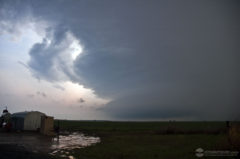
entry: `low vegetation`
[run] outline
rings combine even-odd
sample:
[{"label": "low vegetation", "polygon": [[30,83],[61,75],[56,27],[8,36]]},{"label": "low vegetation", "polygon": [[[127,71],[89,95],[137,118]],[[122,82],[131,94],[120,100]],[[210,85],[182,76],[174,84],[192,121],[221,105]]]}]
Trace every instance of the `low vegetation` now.
[{"label": "low vegetation", "polygon": [[155,158],[164,159],[177,159],[182,158],[187,159],[191,159],[195,158],[195,150],[200,147],[206,150],[237,150],[229,142],[228,133],[225,122],[125,122],[91,121],[55,121],[55,124],[59,123],[61,131],[67,130],[68,131],[80,131],[89,134],[99,136],[101,137],[101,142],[93,146],[81,149],[76,149],[71,153],[75,158],[86,159],[157,159]]}]

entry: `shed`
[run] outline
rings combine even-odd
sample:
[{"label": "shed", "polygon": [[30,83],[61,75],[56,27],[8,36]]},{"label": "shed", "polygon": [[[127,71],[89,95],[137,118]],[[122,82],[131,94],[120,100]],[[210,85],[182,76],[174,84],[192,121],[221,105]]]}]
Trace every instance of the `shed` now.
[{"label": "shed", "polygon": [[28,130],[35,131],[40,130],[41,126],[41,118],[42,116],[46,116],[45,114],[37,111],[29,111],[31,112],[24,111],[26,112],[21,112],[12,114],[11,119],[12,117],[12,125],[13,129],[18,130]]},{"label": "shed", "polygon": [[54,130],[54,126],[53,128],[54,122],[54,118],[49,116],[42,116],[41,119],[41,125],[40,132],[45,135],[51,136],[55,135]]}]

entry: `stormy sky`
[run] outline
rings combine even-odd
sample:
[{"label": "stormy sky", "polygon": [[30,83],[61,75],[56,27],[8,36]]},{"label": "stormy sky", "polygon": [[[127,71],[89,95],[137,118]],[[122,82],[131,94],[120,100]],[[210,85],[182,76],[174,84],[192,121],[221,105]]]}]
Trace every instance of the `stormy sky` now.
[{"label": "stormy sky", "polygon": [[62,119],[136,120],[239,120],[240,112],[240,63],[240,2],[236,0],[149,0],[64,0],[55,0],[51,1],[45,0],[0,0],[0,105],[2,110],[6,105],[11,112],[30,110],[38,110]]}]

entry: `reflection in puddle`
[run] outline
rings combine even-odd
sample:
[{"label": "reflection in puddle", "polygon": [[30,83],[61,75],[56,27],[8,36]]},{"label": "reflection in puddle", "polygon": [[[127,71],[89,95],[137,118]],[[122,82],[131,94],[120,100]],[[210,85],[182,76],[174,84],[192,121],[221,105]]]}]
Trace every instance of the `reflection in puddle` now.
[{"label": "reflection in puddle", "polygon": [[13,133],[1,133],[0,136],[0,144],[8,144],[22,146],[26,148],[29,151],[37,153],[39,152],[42,153],[49,153],[50,155],[54,155],[71,159],[74,159],[72,150],[77,148],[81,148],[93,145],[100,142],[100,138],[98,137],[86,136],[84,134],[76,132],[74,133],[65,132],[61,132],[61,136],[60,134],[58,139],[56,136],[55,138],[47,137],[49,136],[44,136],[38,133],[24,132],[20,133],[16,133],[12,132]]},{"label": "reflection in puddle", "polygon": [[55,137],[52,142],[52,147],[51,145],[52,152],[50,153],[51,155],[60,154],[61,157],[68,157],[73,159],[75,157],[71,156],[67,156],[69,155],[71,150],[78,148],[81,148],[89,146],[100,142],[100,138],[98,137],[85,136],[85,135],[81,133],[75,133],[77,132],[67,135],[59,135],[59,138]]}]

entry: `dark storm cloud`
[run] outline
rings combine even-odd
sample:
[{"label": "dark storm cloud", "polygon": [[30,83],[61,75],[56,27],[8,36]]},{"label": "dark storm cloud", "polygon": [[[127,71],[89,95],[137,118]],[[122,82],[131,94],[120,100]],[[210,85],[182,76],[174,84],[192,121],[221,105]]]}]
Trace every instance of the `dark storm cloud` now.
[{"label": "dark storm cloud", "polygon": [[95,90],[98,95],[114,99],[101,110],[116,118],[125,119],[165,119],[170,118],[193,119],[234,119],[239,114],[238,109],[240,103],[239,92],[240,69],[238,61],[240,48],[239,41],[240,33],[239,12],[240,2],[235,0],[197,1],[156,1],[150,1],[39,1],[29,3],[34,17],[51,22],[53,35],[51,39],[57,43],[65,40],[66,29],[81,41],[85,48],[85,52],[75,60],[71,70],[64,62],[57,65],[58,69],[52,69],[56,66],[53,61],[59,58],[59,50],[54,50],[55,45],[46,46],[46,42],[35,44],[30,52],[31,59],[28,65],[32,68],[34,75],[50,81],[65,80],[59,70],[64,74],[64,78],[77,82]]},{"label": "dark storm cloud", "polygon": [[[69,70],[71,66],[68,66],[67,63],[70,60],[69,55],[67,56],[65,55],[68,48],[70,44],[68,39],[67,38],[67,31],[65,28],[59,27],[54,31],[48,30],[47,33],[48,37],[43,39],[44,40],[40,43],[36,43],[31,49],[29,54],[31,58],[28,64],[28,65],[32,70],[35,76],[41,79],[42,78],[46,80],[53,81],[63,81],[69,78],[67,77],[69,76],[73,76],[69,71]],[[66,53],[70,54],[69,52]]]},{"label": "dark storm cloud", "polygon": [[0,3],[0,25],[1,29],[0,31],[0,35],[4,33],[9,33],[15,36],[19,36],[21,33],[21,31],[19,29],[22,24],[28,20],[29,20],[29,16],[28,15],[31,11],[31,9],[28,4],[24,3],[20,1],[7,1],[1,0]]}]

